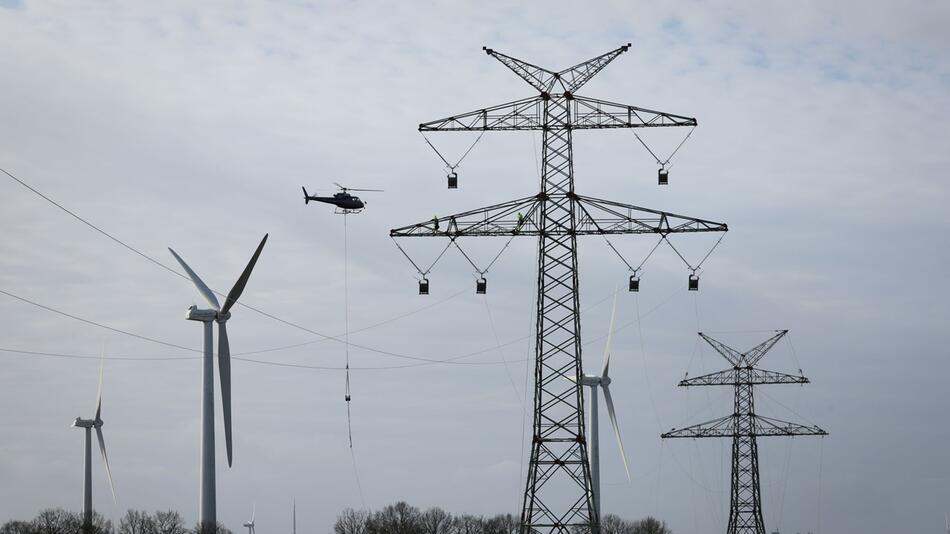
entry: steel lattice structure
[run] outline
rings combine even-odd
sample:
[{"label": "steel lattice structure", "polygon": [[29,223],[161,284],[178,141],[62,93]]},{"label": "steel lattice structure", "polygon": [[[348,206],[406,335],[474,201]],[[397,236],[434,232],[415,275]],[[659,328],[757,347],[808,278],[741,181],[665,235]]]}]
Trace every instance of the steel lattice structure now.
[{"label": "steel lattice structure", "polygon": [[757,415],[754,410],[753,386],[768,384],[805,384],[810,381],[805,377],[761,369],[754,367],[764,356],[788,331],[782,330],[743,354],[702,333],[698,334],[732,364],[733,368],[683,380],[678,384],[685,387],[698,386],[731,385],[735,387],[734,414],[662,434],[661,438],[690,438],[729,437],[733,438],[730,513],[726,534],[765,534],[761,503],[757,440],[761,436],[774,436],[827,435],[826,431],[816,426],[803,425]]},{"label": "steel lattice structure", "polygon": [[689,232],[726,232],[725,224],[582,196],[575,193],[572,154],[572,138],[574,131],[591,129],[696,126],[696,119],[621,104],[581,97],[574,93],[597,73],[629,48],[629,44],[557,73],[488,49],[484,49],[540,93],[536,96],[421,124],[419,131],[541,130],[543,138],[540,192],[536,195],[391,230],[391,237],[447,237],[453,240],[469,236],[535,236],[539,239],[534,410],[531,453],[521,518],[522,534],[537,532],[574,533],[599,531],[599,520],[593,507],[584,419],[576,238],[580,235],[631,234],[646,233],[660,235]]}]

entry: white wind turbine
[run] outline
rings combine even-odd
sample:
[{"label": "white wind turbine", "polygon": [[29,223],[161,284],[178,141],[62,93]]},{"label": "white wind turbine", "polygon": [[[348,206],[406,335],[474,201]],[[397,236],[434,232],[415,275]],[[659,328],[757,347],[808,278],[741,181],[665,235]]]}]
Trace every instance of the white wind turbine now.
[{"label": "white wind turbine", "polygon": [[73,427],[85,429],[84,470],[84,483],[82,517],[84,526],[88,527],[92,522],[93,507],[92,502],[92,455],[91,434],[93,427],[96,432],[100,450],[115,503],[115,491],[104,442],[102,427],[104,423],[101,417],[103,362],[101,359],[100,364],[95,415],[94,419],[84,419],[77,417],[73,423]]},{"label": "white wind turbine", "polygon": [[187,319],[202,322],[204,327],[203,345],[204,355],[202,368],[201,445],[199,520],[203,534],[215,532],[217,527],[216,514],[214,436],[213,330],[212,323],[217,322],[219,326],[218,351],[219,379],[220,377],[226,447],[229,468],[232,463],[230,353],[226,324],[231,315],[229,311],[237,301],[244,289],[256,262],[267,240],[266,233],[248,264],[227,296],[224,305],[220,306],[214,293],[173,249],[168,249],[184,269],[198,290],[213,309],[200,309],[194,304],[188,310]]},{"label": "white wind turbine", "polygon": [[243,524],[244,527],[248,528],[248,534],[255,534],[255,524],[256,508],[256,504],[252,509],[252,515],[251,519]]},{"label": "white wind turbine", "polygon": [[590,387],[590,416],[588,441],[591,473],[592,497],[595,512],[600,518],[600,505],[601,501],[599,459],[598,387],[602,388],[612,428],[614,432],[628,480],[630,480],[630,474],[619,430],[609,387],[611,380],[608,374],[616,310],[617,296],[615,292],[608,335],[604,353],[604,361],[601,375],[582,375],[581,384]]}]

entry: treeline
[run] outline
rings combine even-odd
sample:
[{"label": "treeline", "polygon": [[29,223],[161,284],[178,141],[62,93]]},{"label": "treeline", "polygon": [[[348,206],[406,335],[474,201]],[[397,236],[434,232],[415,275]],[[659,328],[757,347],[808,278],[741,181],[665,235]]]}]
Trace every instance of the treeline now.
[{"label": "treeline", "polygon": [[[18,520],[11,520],[0,526],[0,534],[203,534],[197,524],[191,528],[186,527],[183,517],[176,511],[158,511],[151,513],[146,511],[128,510],[121,519],[117,528],[108,520],[94,511],[91,525],[84,529],[81,514],[59,508],[42,510],[34,519],[26,521]],[[217,534],[233,534],[230,530],[218,523]]]},{"label": "treeline", "polygon": [[[437,507],[423,511],[404,502],[397,502],[378,511],[366,511],[347,508],[338,516],[334,526],[334,534],[519,534],[519,519],[510,514],[501,514],[491,517],[478,516],[466,514],[453,515]],[[636,521],[627,521],[615,515],[609,514],[602,519],[601,534],[671,534],[665,523],[650,517]]]}]

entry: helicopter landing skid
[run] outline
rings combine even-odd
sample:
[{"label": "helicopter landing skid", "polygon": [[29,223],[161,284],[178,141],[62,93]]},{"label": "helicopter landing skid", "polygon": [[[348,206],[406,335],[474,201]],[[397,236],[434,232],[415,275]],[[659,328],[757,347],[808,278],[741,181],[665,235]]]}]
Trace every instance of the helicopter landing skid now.
[{"label": "helicopter landing skid", "polygon": [[348,209],[336,208],[334,213],[337,214],[343,214],[343,215],[359,213],[363,211],[366,208],[354,209]]}]

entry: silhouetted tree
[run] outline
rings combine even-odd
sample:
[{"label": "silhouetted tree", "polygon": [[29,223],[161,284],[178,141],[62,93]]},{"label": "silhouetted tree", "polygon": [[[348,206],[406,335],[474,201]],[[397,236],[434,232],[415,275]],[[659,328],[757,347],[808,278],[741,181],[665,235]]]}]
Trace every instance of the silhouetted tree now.
[{"label": "silhouetted tree", "polygon": [[36,534],[75,534],[79,532],[81,527],[81,521],[79,515],[60,508],[42,510],[33,521],[34,529]]},{"label": "silhouetted tree", "polygon": [[28,521],[11,520],[0,526],[0,534],[34,534],[35,530],[33,523]]},{"label": "silhouetted tree", "polygon": [[666,526],[665,522],[662,522],[652,517],[648,516],[647,518],[633,522],[632,534],[671,534],[671,530]]},{"label": "silhouetted tree", "polygon": [[156,511],[153,520],[155,534],[187,534],[187,530],[183,517],[176,511],[169,510],[167,511]]},{"label": "silhouetted tree", "polygon": [[452,516],[440,508],[435,507],[424,511],[421,518],[422,524],[422,530],[424,534],[447,534],[450,532]]},{"label": "silhouetted tree", "polygon": [[401,501],[392,505],[388,505],[382,510],[373,514],[367,523],[367,534],[422,534],[422,515],[419,509]]},{"label": "silhouetted tree", "polygon": [[483,518],[467,514],[463,514],[454,518],[451,524],[451,534],[481,534],[484,529],[484,522]]},{"label": "silhouetted tree", "polygon": [[155,534],[155,523],[153,519],[147,511],[141,511],[129,509],[126,513],[120,520],[118,534]]},{"label": "silhouetted tree", "polygon": [[347,508],[338,516],[334,526],[334,534],[366,534],[367,530],[367,525],[369,518],[369,513],[365,511],[357,511],[351,508]]},{"label": "silhouetted tree", "polygon": [[606,514],[601,519],[601,534],[631,534],[632,529],[632,525],[630,522],[626,521],[614,514]]},{"label": "silhouetted tree", "polygon": [[520,527],[519,521],[515,519],[512,514],[499,514],[484,522],[483,532],[486,534],[518,534]]}]

